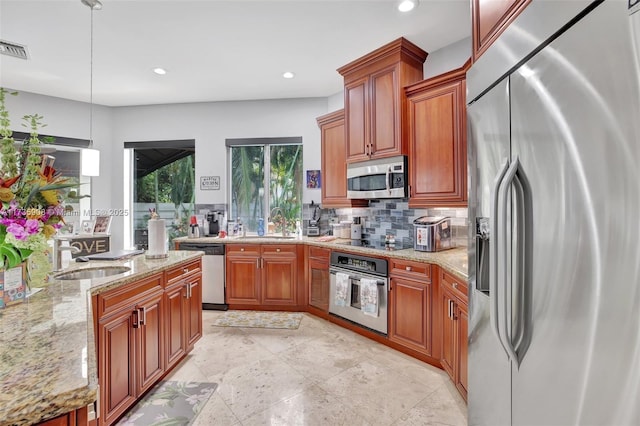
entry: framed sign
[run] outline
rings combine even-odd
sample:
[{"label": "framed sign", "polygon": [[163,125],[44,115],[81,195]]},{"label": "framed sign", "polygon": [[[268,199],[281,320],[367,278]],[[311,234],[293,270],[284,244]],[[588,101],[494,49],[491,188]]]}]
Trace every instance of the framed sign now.
[{"label": "framed sign", "polygon": [[313,189],[317,189],[321,188],[321,171],[319,170],[308,170],[306,171],[307,183],[307,188]]},{"label": "framed sign", "polygon": [[220,176],[201,176],[200,179],[200,189],[203,190],[219,190],[220,188]]}]

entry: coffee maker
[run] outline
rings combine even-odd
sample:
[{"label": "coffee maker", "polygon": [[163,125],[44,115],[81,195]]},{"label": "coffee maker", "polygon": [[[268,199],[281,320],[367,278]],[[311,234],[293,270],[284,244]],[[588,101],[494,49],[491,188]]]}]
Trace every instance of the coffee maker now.
[{"label": "coffee maker", "polygon": [[220,224],[221,212],[210,212],[206,214],[206,220],[208,223],[208,231],[207,236],[217,236],[219,232],[220,228]]}]

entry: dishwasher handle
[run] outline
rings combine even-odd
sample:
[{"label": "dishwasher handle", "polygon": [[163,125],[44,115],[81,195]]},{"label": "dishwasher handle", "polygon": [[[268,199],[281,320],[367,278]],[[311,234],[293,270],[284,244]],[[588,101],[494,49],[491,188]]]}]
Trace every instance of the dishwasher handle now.
[{"label": "dishwasher handle", "polygon": [[181,243],[179,247],[180,250],[193,251],[203,251],[207,255],[225,255],[225,244],[217,244],[195,243]]}]

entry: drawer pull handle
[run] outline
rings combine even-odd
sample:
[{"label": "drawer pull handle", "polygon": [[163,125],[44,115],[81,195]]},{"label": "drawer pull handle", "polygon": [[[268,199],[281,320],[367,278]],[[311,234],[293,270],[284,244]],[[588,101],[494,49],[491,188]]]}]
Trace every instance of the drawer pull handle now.
[{"label": "drawer pull handle", "polygon": [[412,269],[412,267],[410,266],[406,266],[406,271],[411,271]]},{"label": "drawer pull handle", "polygon": [[454,282],[453,284],[453,288],[456,289],[457,289],[458,285],[458,284]]}]

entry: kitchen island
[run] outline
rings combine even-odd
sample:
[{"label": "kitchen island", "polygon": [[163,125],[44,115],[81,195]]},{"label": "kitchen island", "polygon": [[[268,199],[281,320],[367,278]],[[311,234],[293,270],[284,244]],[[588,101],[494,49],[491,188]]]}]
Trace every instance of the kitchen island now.
[{"label": "kitchen island", "polygon": [[0,311],[0,425],[25,425],[32,424],[77,410],[83,410],[98,399],[98,386],[92,297],[96,295],[139,280],[201,256],[202,252],[170,251],[167,259],[147,259],[142,255],[119,261],[94,261],[74,264],[68,270],[102,267],[123,266],[130,268],[127,272],[109,277],[77,280],[52,280],[40,291],[28,298],[24,303],[8,307]]}]

